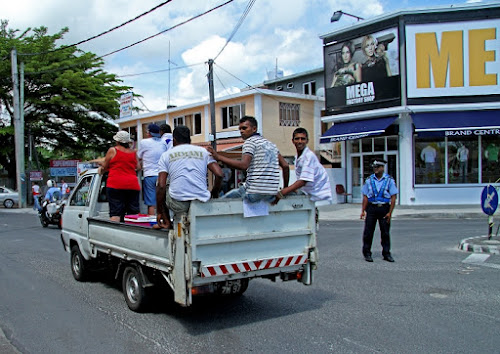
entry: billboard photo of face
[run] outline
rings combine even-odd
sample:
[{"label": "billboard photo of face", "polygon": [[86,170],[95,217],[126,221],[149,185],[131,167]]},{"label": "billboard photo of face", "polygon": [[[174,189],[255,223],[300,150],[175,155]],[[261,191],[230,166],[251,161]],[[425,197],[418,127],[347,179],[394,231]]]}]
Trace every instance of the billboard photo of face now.
[{"label": "billboard photo of face", "polygon": [[347,106],[361,105],[379,102],[382,100],[391,99],[399,97],[399,46],[397,32],[397,27],[363,36],[349,41],[339,42],[325,46],[324,53],[325,81],[327,96],[327,111],[337,111]]}]

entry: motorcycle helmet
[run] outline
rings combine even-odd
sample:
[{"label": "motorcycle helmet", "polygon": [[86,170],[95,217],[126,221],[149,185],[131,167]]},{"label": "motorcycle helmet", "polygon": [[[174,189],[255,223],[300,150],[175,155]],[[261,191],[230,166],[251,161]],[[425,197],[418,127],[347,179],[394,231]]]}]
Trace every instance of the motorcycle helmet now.
[{"label": "motorcycle helmet", "polygon": [[55,181],[53,180],[48,180],[47,183],[47,187],[51,188],[52,187],[55,185]]}]

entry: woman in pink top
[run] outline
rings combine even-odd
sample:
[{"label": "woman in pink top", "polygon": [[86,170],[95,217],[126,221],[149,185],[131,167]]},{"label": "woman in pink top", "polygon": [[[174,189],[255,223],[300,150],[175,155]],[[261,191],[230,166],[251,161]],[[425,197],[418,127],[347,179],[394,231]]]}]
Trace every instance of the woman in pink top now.
[{"label": "woman in pink top", "polygon": [[108,150],[103,164],[99,169],[99,173],[102,174],[109,171],[106,188],[107,196],[109,204],[109,210],[111,221],[123,222],[126,214],[139,214],[139,197],[140,187],[137,175],[137,171],[140,167],[136,155],[136,151],[129,147],[132,141],[128,132],[121,130],[112,138],[116,141],[116,145]]}]

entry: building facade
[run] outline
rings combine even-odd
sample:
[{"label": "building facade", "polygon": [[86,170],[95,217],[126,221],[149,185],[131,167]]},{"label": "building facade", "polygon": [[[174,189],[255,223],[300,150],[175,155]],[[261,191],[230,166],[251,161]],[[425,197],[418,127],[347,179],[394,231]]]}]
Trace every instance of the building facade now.
[{"label": "building facade", "polygon": [[431,8],[396,12],[366,21],[361,21],[350,27],[323,36],[326,114],[321,121],[332,126],[320,137],[323,144],[340,144],[347,188],[353,202],[361,202],[361,189],[364,179],[372,173],[369,163],[374,157],[388,160],[388,171],[396,180],[400,190],[399,203],[405,205],[448,204],[479,204],[482,189],[489,183],[499,186],[500,178],[500,42],[498,35],[500,28],[500,4],[479,4]]},{"label": "building facade", "polygon": [[[314,152],[319,145],[321,112],[324,107],[324,101],[323,97],[261,89],[249,89],[239,93],[217,99],[215,103],[215,121],[217,150],[233,157],[241,157],[241,148],[243,144],[238,127],[240,118],[246,115],[256,117],[258,124],[258,132],[266,138],[276,144],[281,154],[292,164],[296,151],[291,141],[293,130],[300,126],[308,130],[310,134],[309,146]],[[191,131],[191,140],[194,145],[209,146],[213,138],[209,100],[184,106],[170,108],[166,110],[122,118],[116,121],[121,129],[129,131],[139,147],[140,141],[145,137],[148,124],[155,123],[159,125],[165,123],[169,124],[173,130],[177,125],[187,125]],[[243,176],[237,170],[232,172],[234,186],[243,180]]]}]

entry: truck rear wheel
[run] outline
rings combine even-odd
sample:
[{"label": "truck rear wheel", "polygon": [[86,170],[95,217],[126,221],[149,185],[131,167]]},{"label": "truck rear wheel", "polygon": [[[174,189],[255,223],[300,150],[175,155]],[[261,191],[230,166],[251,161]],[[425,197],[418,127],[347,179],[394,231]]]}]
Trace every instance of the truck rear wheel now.
[{"label": "truck rear wheel", "polygon": [[87,262],[84,258],[79,249],[78,245],[74,245],[71,249],[71,268],[73,276],[77,281],[85,281],[88,275]]},{"label": "truck rear wheel", "polygon": [[122,286],[125,299],[130,310],[137,312],[141,312],[146,308],[147,302],[147,292],[144,286],[142,276],[137,268],[132,266],[128,266],[123,273],[123,277]]}]

